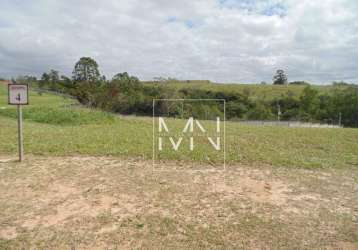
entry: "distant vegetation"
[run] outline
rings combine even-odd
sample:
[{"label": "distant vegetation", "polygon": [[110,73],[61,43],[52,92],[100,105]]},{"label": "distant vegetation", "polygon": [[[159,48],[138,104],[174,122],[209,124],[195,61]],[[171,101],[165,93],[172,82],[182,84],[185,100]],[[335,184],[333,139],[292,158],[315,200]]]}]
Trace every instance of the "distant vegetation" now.
[{"label": "distant vegetation", "polygon": [[[75,97],[81,103],[87,106],[121,114],[152,115],[152,99],[225,99],[227,120],[274,120],[278,119],[285,120],[293,120],[339,124],[340,120],[343,126],[358,127],[358,86],[336,81],[332,86],[311,86],[304,81],[288,82],[284,70],[278,70],[273,79],[276,85],[258,84],[260,85],[215,84],[205,81],[179,81],[175,79],[157,78],[152,82],[142,82],[136,77],[125,72],[116,74],[111,80],[107,80],[100,72],[98,64],[91,58],[83,57],[75,65],[72,77],[60,76],[58,71],[53,70],[43,74],[40,80],[29,77],[20,80],[29,82],[35,86],[65,93]],[[157,113],[173,117],[181,117],[186,116],[178,109],[170,109],[165,102],[158,102]],[[192,113],[199,118],[204,118],[203,108],[198,109],[193,106]],[[218,112],[213,104],[206,104],[205,112]]]}]

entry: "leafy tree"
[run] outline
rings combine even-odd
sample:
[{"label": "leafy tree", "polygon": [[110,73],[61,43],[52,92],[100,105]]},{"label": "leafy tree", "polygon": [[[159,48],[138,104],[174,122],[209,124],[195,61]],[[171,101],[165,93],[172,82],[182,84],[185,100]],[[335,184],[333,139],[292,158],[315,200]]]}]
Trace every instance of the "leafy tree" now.
[{"label": "leafy tree", "polygon": [[107,110],[115,112],[126,113],[140,113],[141,108],[147,105],[142,105],[147,95],[143,91],[143,87],[141,83],[137,77],[131,76],[126,72],[123,73],[119,73],[114,76],[111,81],[107,84],[103,86],[103,95],[98,102],[101,103],[101,107]]},{"label": "leafy tree", "polygon": [[58,87],[57,85],[58,85],[60,80],[59,73],[58,71],[51,69],[48,75],[49,79],[49,86],[51,90],[55,90],[59,88]]},{"label": "leafy tree", "polygon": [[43,73],[40,80],[38,85],[39,85],[40,88],[44,88],[46,84],[47,85],[50,81],[50,77],[48,73]]},{"label": "leafy tree", "polygon": [[51,69],[48,75],[49,76],[49,80],[51,83],[55,83],[59,82],[60,78],[59,76],[59,72],[55,70]]},{"label": "leafy tree", "polygon": [[75,65],[73,70],[72,77],[75,82],[96,82],[101,80],[100,72],[99,71],[97,62],[93,59],[89,57],[82,57]]},{"label": "leafy tree", "polygon": [[112,80],[125,81],[134,81],[138,82],[140,80],[137,77],[131,76],[126,72],[122,72],[124,73],[118,73],[113,76]]},{"label": "leafy tree", "polygon": [[73,87],[72,80],[68,77],[64,75],[61,75],[61,81],[60,81],[62,86],[63,86],[65,90],[67,89],[71,89]]},{"label": "leafy tree", "polygon": [[273,78],[273,84],[278,85],[282,85],[287,84],[287,77],[284,71],[280,69],[276,71],[276,73]]},{"label": "leafy tree", "polygon": [[112,81],[113,84],[118,85],[121,91],[127,92],[131,92],[137,90],[142,86],[138,78],[134,76],[130,76],[127,72],[122,72],[124,73],[117,73],[117,74],[113,76]]},{"label": "leafy tree", "polygon": [[277,114],[278,110],[278,104],[282,112],[281,117],[280,115],[281,120],[297,120],[299,115],[298,116],[299,113],[300,101],[293,96],[290,92],[287,92],[286,96],[281,98],[280,100],[275,100],[271,102],[271,106],[274,114]]},{"label": "leafy tree", "polygon": [[337,117],[340,112],[342,115],[342,123],[346,126],[354,127],[358,127],[358,86],[351,86],[346,89],[340,90],[335,91],[333,95],[333,101],[335,109],[333,114],[331,115]]},{"label": "leafy tree", "polygon": [[250,120],[269,120],[274,119],[274,116],[269,108],[264,103],[260,102],[256,102],[253,108],[250,109],[247,114],[247,118]]},{"label": "leafy tree", "polygon": [[317,112],[319,108],[319,104],[318,91],[309,86],[308,86],[306,87],[305,87],[302,94],[300,98],[300,113],[301,119],[306,120],[314,120]]},{"label": "leafy tree", "polygon": [[51,69],[50,72],[42,74],[41,79],[38,84],[40,88],[42,88],[46,86],[52,90],[58,90],[60,81],[59,72],[55,70]]},{"label": "leafy tree", "polygon": [[91,107],[95,107],[98,105],[97,104],[96,100],[100,91],[99,90],[99,85],[98,87],[93,83],[86,81],[79,83],[75,85],[75,86],[71,91],[72,94],[75,95],[78,101],[83,104]]},{"label": "leafy tree", "polygon": [[41,77],[41,81],[45,82],[49,82],[50,81],[50,77],[48,73],[43,73]]},{"label": "leafy tree", "polygon": [[317,109],[315,116],[316,119],[325,123],[329,123],[330,124],[335,122],[338,123],[338,117],[334,117],[340,113],[336,111],[336,108],[333,102],[333,100],[332,95],[328,94],[322,94],[318,96],[319,100],[319,106]]},{"label": "leafy tree", "polygon": [[249,109],[248,105],[244,103],[241,101],[234,101],[232,102],[228,102],[226,105],[226,118],[229,119],[233,119],[243,118],[245,113],[247,113]]}]

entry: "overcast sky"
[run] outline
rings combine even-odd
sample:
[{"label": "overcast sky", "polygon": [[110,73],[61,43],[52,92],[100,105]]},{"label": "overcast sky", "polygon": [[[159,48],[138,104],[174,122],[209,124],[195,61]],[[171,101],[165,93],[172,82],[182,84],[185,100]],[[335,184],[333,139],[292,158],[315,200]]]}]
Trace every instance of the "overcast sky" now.
[{"label": "overcast sky", "polygon": [[159,76],[183,79],[206,79],[218,82],[234,82],[249,83],[265,81],[271,82],[274,71],[279,68],[285,70],[290,80],[304,80],[316,83],[329,83],[335,80],[341,80],[358,83],[358,0],[264,0],[260,1],[240,0],[106,0],[101,1],[81,0],[0,0],[0,76],[6,77],[29,74],[39,76],[50,69],[59,70],[61,74],[70,75],[76,61],[83,56],[93,57],[99,64],[101,72],[109,78],[118,72],[126,71],[144,80]]}]

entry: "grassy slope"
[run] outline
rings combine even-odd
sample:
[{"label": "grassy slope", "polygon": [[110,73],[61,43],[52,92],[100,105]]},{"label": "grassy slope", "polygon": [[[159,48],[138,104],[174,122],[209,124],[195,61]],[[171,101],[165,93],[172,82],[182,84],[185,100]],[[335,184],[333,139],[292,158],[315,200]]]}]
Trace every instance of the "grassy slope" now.
[{"label": "grassy slope", "polygon": [[[211,83],[207,81],[195,81],[190,83],[182,82],[171,82],[164,85],[174,89],[191,88],[195,88],[205,90],[219,91],[223,91],[241,93],[247,92],[252,99],[271,100],[287,94],[288,90],[295,95],[294,96],[298,97],[306,86],[294,85],[285,86],[275,85],[246,84],[229,84]],[[328,92],[331,89],[336,87],[331,86],[315,85],[311,86],[319,91],[319,92],[324,93]],[[151,82],[146,82],[146,84],[154,84]],[[155,84],[159,83],[154,83]]]},{"label": "grassy slope", "polygon": [[[75,106],[75,101],[51,95],[40,95],[31,92],[30,99],[31,105],[24,110],[25,119],[24,130],[26,153],[46,155],[74,155],[78,154],[91,155],[110,155],[126,157],[137,156],[149,159],[152,157],[152,118],[121,118],[98,111],[88,110]],[[227,163],[262,164],[270,164],[276,166],[311,167],[339,167],[358,166],[358,129],[316,129],[248,126],[235,123],[227,123]],[[16,128],[15,109],[6,105],[6,89],[0,85],[0,154],[15,153],[17,149],[16,140]],[[200,159],[211,146],[204,144],[193,156],[185,151],[181,154],[164,153],[162,159],[180,159],[185,160]],[[182,126],[181,121],[172,121],[171,125]],[[218,160],[215,157],[212,161]]]}]

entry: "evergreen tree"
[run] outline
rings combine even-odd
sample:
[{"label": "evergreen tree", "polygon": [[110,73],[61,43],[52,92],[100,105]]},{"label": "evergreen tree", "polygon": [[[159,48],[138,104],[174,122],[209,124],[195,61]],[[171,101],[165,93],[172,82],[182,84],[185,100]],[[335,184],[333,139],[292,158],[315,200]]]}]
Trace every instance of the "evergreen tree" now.
[{"label": "evergreen tree", "polygon": [[278,85],[282,85],[287,84],[287,77],[284,71],[280,69],[276,71],[276,73],[273,78],[273,84]]}]

